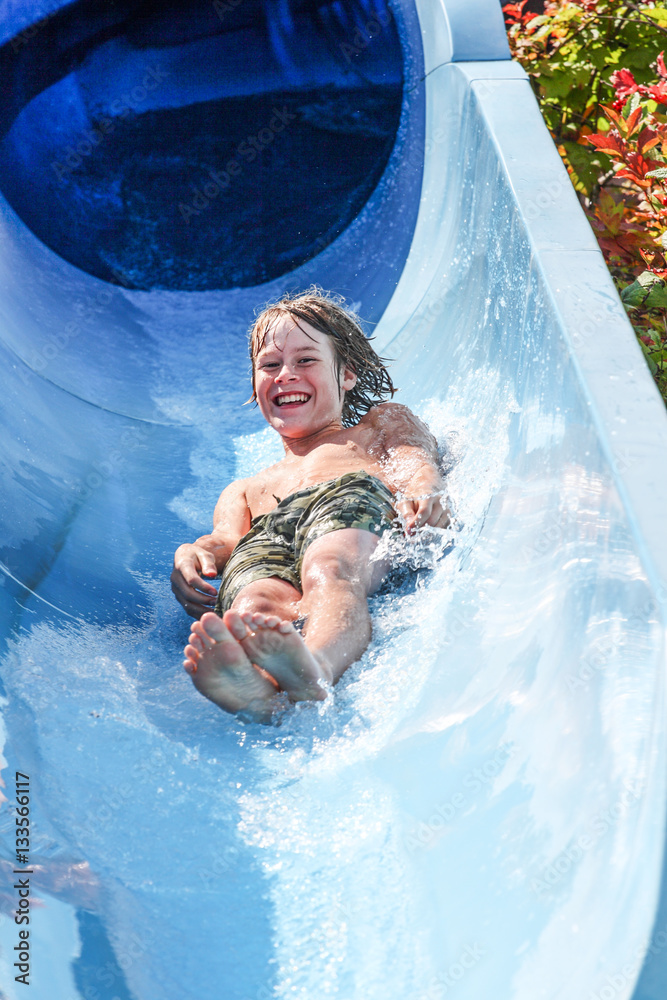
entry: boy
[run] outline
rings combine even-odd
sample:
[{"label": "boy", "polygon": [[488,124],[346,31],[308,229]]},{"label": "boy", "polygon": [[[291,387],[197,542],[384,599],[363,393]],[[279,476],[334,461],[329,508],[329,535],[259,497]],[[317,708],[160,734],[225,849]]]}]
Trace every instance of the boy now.
[{"label": "boy", "polygon": [[[280,434],[286,455],[280,462],[250,478],[234,482],[223,491],[215,508],[213,532],[177,549],[171,581],[175,596],[194,621],[183,664],[199,691],[222,708],[267,722],[279,704],[276,693],[285,690],[292,701],[326,698],[326,691],[365,650],[372,634],[367,599],[380,585],[390,565],[372,557],[382,532],[391,528],[396,512],[403,517],[407,534],[425,524],[443,528],[450,522],[439,471],[436,441],[424,424],[403,405],[381,401],[395,392],[389,375],[352,314],[344,309],[341,301],[313,289],[293,297],[286,296],[260,313],[250,332],[253,395],[266,421]],[[219,593],[203,578],[223,574]],[[291,623],[305,618],[301,635]]]}]

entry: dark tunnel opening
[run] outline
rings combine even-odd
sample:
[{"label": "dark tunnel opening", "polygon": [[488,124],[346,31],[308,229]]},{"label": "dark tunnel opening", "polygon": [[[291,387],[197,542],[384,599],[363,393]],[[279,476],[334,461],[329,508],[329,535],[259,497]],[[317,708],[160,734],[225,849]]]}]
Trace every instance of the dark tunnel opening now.
[{"label": "dark tunnel opening", "polygon": [[332,0],[225,0],[153,5],[123,0],[103,3],[78,0],[34,26],[32,32],[16,35],[0,49],[0,69],[7,84],[0,108],[0,188],[16,212],[40,240],[69,262],[96,277],[137,289],[207,290],[256,285],[292,271],[330,244],[360,212],[385,170],[396,136],[402,105],[402,54],[396,26],[385,0],[341,4]]}]

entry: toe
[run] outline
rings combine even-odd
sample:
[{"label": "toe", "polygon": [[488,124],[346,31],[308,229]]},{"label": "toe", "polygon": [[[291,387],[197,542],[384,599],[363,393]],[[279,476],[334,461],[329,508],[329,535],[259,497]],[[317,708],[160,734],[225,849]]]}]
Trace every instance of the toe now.
[{"label": "toe", "polygon": [[185,646],[184,653],[185,658],[190,660],[196,664],[198,660],[200,655],[199,651],[192,645],[190,644]]},{"label": "toe", "polygon": [[200,638],[194,632],[190,634],[189,641],[190,645],[196,649],[199,653],[203,653],[205,648],[204,644]]},{"label": "toe", "polygon": [[265,627],[272,629],[274,629],[281,624],[281,620],[277,615],[266,616],[265,623]]},{"label": "toe", "polygon": [[248,634],[248,629],[244,619],[246,616],[241,616],[236,612],[231,610],[225,613],[224,619],[224,623],[235,640],[240,641],[246,638]]},{"label": "toe", "polygon": [[195,645],[194,638],[198,639],[202,645],[202,649],[209,648],[214,645],[216,640],[209,635],[199,620],[191,625],[191,633],[190,640]]},{"label": "toe", "polygon": [[278,630],[283,634],[287,634],[292,631],[295,631],[291,622],[285,620],[279,621]]},{"label": "toe", "polygon": [[213,643],[223,641],[229,638],[229,631],[220,617],[213,613],[207,612],[202,617],[199,622],[205,634]]},{"label": "toe", "polygon": [[251,616],[251,622],[249,623],[252,627],[257,628],[262,628],[266,627],[266,616],[260,613],[253,613]]}]

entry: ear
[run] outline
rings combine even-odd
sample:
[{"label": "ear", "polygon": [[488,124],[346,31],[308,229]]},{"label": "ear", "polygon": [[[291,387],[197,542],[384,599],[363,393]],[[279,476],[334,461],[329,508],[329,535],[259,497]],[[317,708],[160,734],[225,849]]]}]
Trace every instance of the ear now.
[{"label": "ear", "polygon": [[341,373],[340,386],[341,390],[347,391],[353,388],[357,382],[357,375],[351,368],[343,368]]}]

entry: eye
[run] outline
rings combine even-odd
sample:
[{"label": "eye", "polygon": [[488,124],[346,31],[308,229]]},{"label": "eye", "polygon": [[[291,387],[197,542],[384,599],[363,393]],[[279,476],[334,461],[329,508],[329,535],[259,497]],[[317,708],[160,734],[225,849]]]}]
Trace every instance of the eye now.
[{"label": "eye", "polygon": [[304,363],[313,362],[317,360],[316,358],[306,357],[304,357],[300,359],[300,363]]},{"label": "eye", "polygon": [[278,366],[278,362],[264,362],[259,365],[260,370],[266,370],[274,368]]}]

